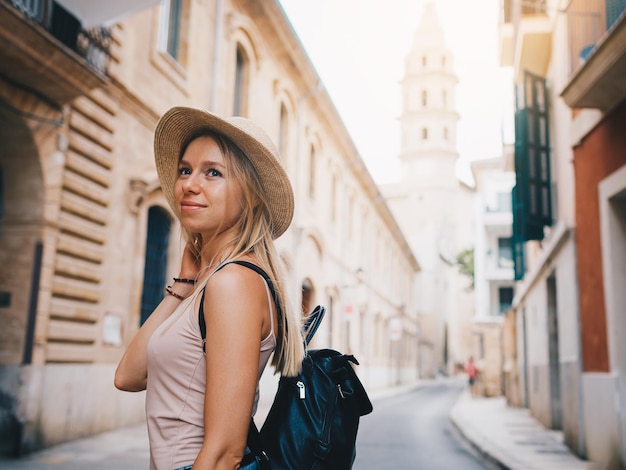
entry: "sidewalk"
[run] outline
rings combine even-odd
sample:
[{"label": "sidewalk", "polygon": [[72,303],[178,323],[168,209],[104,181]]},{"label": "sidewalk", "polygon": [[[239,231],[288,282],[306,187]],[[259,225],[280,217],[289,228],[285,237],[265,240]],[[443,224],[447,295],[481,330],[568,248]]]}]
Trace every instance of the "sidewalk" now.
[{"label": "sidewalk", "polygon": [[57,445],[14,460],[0,460],[0,470],[43,470],[47,469],[66,470],[76,470],[88,468],[92,470],[104,470],[108,469],[125,470],[149,469],[149,453],[147,431],[145,423],[111,431]]},{"label": "sidewalk", "polygon": [[532,417],[529,410],[525,408],[508,407],[504,397],[488,398],[472,398],[466,390],[453,408],[450,416],[453,423],[464,437],[481,453],[504,468],[514,470],[549,470],[556,469],[579,470],[595,468],[593,463],[582,460],[572,453],[562,440],[562,433],[545,429],[537,420]]}]

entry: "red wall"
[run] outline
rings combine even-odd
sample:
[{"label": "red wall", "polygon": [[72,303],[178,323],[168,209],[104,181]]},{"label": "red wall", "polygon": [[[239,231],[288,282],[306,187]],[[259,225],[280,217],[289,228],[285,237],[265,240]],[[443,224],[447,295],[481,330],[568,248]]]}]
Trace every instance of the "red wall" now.
[{"label": "red wall", "polygon": [[626,100],[585,138],[581,145],[574,148],[575,204],[579,293],[583,363],[583,371],[588,372],[608,372],[610,367],[608,353],[602,265],[598,187],[601,180],[626,164]]}]

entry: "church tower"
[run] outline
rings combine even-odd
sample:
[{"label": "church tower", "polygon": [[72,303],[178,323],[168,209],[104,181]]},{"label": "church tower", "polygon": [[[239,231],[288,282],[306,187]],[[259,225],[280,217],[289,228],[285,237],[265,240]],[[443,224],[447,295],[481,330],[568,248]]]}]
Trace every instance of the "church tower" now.
[{"label": "church tower", "polygon": [[446,47],[443,29],[433,2],[426,6],[414,37],[413,44],[405,60],[405,75],[401,83],[403,102],[402,113],[400,117],[401,141],[400,159],[402,167],[401,181],[381,186],[381,191],[407,239],[421,267],[415,290],[420,336],[420,373],[422,377],[432,377],[441,371],[453,372],[456,364],[465,362],[470,354],[471,336],[471,321],[474,306],[473,293],[468,287],[472,281],[458,272],[457,255],[473,246],[474,228],[474,191],[456,178],[456,164],[458,157],[456,142],[456,132],[459,115],[455,109],[455,90],[458,80],[454,72],[452,52]]},{"label": "church tower", "polygon": [[456,185],[455,166],[458,155],[456,147],[456,128],[459,116],[454,108],[455,98],[455,88],[458,80],[453,70],[452,54],[445,44],[444,35],[434,4],[430,3],[425,7],[425,11],[414,37],[413,46],[405,61],[405,77],[402,82],[403,108],[400,119],[402,140],[401,149],[402,174],[407,178],[414,179],[421,184],[433,183],[439,185],[445,180],[447,184]]}]

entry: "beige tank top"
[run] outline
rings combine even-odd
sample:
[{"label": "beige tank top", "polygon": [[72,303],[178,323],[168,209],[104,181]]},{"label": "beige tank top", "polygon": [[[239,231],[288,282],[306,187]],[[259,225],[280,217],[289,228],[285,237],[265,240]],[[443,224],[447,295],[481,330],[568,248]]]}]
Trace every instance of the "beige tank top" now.
[{"label": "beige tank top", "polygon": [[[146,394],[146,413],[150,447],[150,470],[170,470],[193,464],[203,443],[204,433],[203,421],[204,399],[206,384],[206,368],[200,333],[196,303],[197,296],[203,289],[197,289],[188,299],[184,300],[172,314],[153,334],[149,341],[147,349],[147,368],[148,378]],[[258,374],[259,379],[276,345],[274,330],[274,305],[269,289],[266,283],[271,323],[270,334],[261,341]],[[258,404],[259,391],[257,379],[257,387],[253,410],[253,416]]]}]

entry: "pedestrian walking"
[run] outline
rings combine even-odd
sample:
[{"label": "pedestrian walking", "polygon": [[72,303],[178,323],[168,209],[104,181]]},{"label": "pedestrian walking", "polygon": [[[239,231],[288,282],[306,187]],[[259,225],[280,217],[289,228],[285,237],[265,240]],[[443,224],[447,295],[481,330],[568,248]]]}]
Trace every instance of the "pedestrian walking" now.
[{"label": "pedestrian walking", "polygon": [[477,385],[476,383],[478,375],[478,369],[476,365],[472,356],[470,356],[465,366],[465,371],[468,377],[468,384],[472,396],[477,396],[477,390],[476,392]]},{"label": "pedestrian walking", "polygon": [[[163,192],[180,223],[187,241],[182,257],[179,274],[167,288],[163,299],[133,338],[119,364],[115,377],[116,388],[128,391],[146,390],[146,410],[152,470],[205,469],[217,470],[238,468],[249,452],[246,446],[247,432],[258,402],[258,382],[270,356],[274,352],[272,364],[282,375],[297,375],[304,355],[300,326],[288,299],[274,240],[286,231],[293,217],[294,201],[292,187],[280,162],[277,149],[263,130],[250,120],[239,117],[225,119],[199,109],[176,107],[166,112],[157,123],[154,145],[156,167]],[[277,294],[275,300],[266,282],[257,272],[233,261],[250,263],[266,272]],[[199,324],[200,308],[206,322],[206,342],[202,340]]]}]

